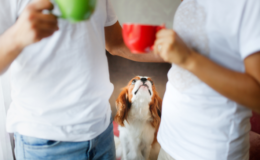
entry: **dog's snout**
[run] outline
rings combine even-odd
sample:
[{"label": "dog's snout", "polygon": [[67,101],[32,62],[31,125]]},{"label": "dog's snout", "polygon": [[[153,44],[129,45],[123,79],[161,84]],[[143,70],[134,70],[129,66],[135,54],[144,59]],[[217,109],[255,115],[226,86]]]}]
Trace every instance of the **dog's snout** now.
[{"label": "dog's snout", "polygon": [[141,80],[144,84],[147,80],[146,78],[141,78]]}]

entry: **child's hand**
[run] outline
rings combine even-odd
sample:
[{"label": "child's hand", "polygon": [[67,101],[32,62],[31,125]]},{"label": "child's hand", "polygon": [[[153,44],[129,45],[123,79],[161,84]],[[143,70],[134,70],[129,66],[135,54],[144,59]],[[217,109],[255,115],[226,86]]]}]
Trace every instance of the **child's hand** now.
[{"label": "child's hand", "polygon": [[164,60],[167,62],[174,63],[185,68],[184,65],[186,65],[187,62],[189,58],[192,53],[192,51],[182,40],[174,30],[168,29],[164,29],[160,31],[159,31],[156,36],[157,38],[154,47],[154,53],[161,56],[163,60]]}]

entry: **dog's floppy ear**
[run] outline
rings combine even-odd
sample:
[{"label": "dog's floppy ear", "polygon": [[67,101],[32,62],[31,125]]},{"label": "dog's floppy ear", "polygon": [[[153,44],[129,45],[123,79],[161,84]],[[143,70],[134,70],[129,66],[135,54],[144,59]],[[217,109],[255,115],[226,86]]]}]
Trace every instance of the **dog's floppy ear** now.
[{"label": "dog's floppy ear", "polygon": [[155,138],[153,143],[155,143],[157,140],[157,134],[161,120],[162,103],[162,99],[161,99],[158,94],[154,89],[154,94],[152,98],[152,100],[150,104],[150,109],[151,115],[153,119],[151,123],[152,126],[156,129],[155,134]]},{"label": "dog's floppy ear", "polygon": [[124,126],[124,120],[128,121],[127,120],[127,116],[128,112],[129,111],[131,106],[131,102],[129,102],[128,88],[124,88],[120,94],[116,101],[116,105],[117,111],[116,115],[114,119],[119,125]]},{"label": "dog's floppy ear", "polygon": [[154,120],[155,121],[151,124],[155,127],[159,127],[161,117],[162,103],[162,99],[161,99],[156,91],[154,91],[154,92],[151,103],[150,104],[150,110],[152,117]]}]

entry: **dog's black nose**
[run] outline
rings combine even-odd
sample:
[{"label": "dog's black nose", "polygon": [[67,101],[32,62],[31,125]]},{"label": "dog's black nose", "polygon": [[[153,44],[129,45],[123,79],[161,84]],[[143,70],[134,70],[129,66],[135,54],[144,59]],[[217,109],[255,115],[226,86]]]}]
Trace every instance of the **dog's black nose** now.
[{"label": "dog's black nose", "polygon": [[147,80],[146,78],[141,78],[141,80],[144,84]]}]

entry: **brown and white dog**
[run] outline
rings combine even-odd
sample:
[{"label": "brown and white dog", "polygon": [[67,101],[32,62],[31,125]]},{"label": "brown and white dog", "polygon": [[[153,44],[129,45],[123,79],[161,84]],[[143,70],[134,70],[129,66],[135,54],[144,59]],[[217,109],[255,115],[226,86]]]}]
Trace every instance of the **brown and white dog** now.
[{"label": "brown and white dog", "polygon": [[[154,154],[158,153],[160,148],[156,138],[161,118],[161,111],[162,101],[157,92],[154,84],[151,78],[138,76],[131,80],[128,84],[122,91],[116,101],[117,113],[115,117],[115,121],[119,124],[118,128],[120,132],[119,139],[116,139],[116,146],[117,158],[121,157],[121,160],[148,160],[151,155],[149,154]],[[155,148],[157,148],[155,152],[154,151],[150,152]]]}]

